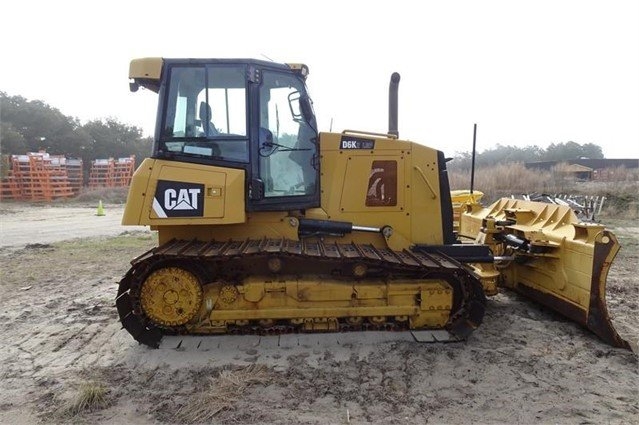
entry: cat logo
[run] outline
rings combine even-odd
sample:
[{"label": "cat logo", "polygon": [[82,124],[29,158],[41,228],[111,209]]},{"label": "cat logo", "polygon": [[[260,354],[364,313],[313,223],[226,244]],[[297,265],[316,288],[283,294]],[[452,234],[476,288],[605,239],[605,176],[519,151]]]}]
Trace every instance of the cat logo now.
[{"label": "cat logo", "polygon": [[197,196],[201,191],[201,189],[179,189],[177,192],[176,189],[169,188],[164,191],[164,210],[197,210],[198,206],[198,201]]},{"label": "cat logo", "polygon": [[159,218],[176,217],[203,217],[204,185],[200,184],[179,182],[159,180],[153,202],[153,211]]}]

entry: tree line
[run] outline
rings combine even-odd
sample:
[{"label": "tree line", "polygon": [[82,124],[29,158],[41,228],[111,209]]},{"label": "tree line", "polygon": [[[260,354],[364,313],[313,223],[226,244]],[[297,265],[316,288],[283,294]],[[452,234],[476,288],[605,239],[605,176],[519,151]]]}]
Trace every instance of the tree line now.
[{"label": "tree line", "polygon": [[136,163],[151,154],[152,138],[144,136],[141,128],[125,124],[114,118],[95,119],[83,124],[76,118],[65,115],[59,110],[40,100],[28,100],[21,96],[12,96],[0,91],[0,154],[22,154],[44,150],[51,154],[80,158],[86,163],[98,158],[121,157],[136,155]]},{"label": "tree line", "polygon": [[[545,149],[538,146],[529,146],[523,147],[496,145],[495,147],[476,154],[475,159],[476,166],[490,166],[499,164],[518,163],[544,161],[552,161],[565,162],[581,158],[598,159],[604,159],[603,151],[601,147],[592,143],[580,144],[572,141],[562,143],[552,143]],[[467,170],[471,168],[472,160],[472,152],[464,152],[462,153],[457,153],[450,164],[449,169]]]}]

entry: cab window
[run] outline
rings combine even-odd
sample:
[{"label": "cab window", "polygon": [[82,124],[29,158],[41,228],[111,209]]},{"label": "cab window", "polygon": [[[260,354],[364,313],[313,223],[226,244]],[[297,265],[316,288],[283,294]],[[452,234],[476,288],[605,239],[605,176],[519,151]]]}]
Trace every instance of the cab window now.
[{"label": "cab window", "polygon": [[160,141],[160,150],[184,155],[232,161],[247,162],[249,158],[248,149],[247,93],[246,72],[244,66],[215,65],[203,65],[201,66],[175,66],[170,69],[169,87],[167,91],[166,110]]}]

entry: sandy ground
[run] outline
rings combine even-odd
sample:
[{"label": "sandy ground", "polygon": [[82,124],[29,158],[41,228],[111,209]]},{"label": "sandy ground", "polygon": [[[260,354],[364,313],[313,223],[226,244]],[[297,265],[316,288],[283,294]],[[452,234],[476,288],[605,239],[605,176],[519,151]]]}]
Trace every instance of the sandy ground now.
[{"label": "sandy ground", "polygon": [[97,216],[98,209],[86,207],[29,207],[25,205],[8,204],[0,204],[0,247],[19,246],[25,246],[32,243],[51,243],[73,238],[117,235],[125,231],[145,230],[144,226],[124,226],[120,224],[124,208],[122,205],[104,205],[102,211],[105,215]]},{"label": "sandy ground", "polygon": [[[582,328],[508,291],[490,299],[484,323],[465,343],[423,344],[415,342],[408,333],[380,332],[310,335],[165,338],[162,348],[155,351],[139,345],[119,326],[114,300],[118,282],[127,269],[129,260],[155,244],[152,233],[119,226],[120,207],[106,206],[107,217],[97,217],[93,208],[50,208],[0,205],[0,363],[0,423],[64,423],[143,424],[168,423],[361,424],[418,423],[451,424],[547,424],[639,424],[639,377],[637,356],[631,352],[610,347]],[[636,342],[639,334],[637,319],[639,304],[639,229],[630,223],[615,230],[624,246],[609,274],[609,308],[622,335]],[[70,408],[77,397],[91,392],[103,397],[96,407],[73,416]]]}]

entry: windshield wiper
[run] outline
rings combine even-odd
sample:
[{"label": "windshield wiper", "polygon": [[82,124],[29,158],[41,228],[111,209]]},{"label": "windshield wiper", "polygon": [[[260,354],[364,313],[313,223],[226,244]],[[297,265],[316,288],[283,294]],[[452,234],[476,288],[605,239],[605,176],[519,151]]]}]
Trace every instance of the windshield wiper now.
[{"label": "windshield wiper", "polygon": [[272,142],[264,142],[261,147],[265,147],[269,148],[273,147],[276,148],[272,151],[286,152],[297,151],[308,151],[312,149],[310,148],[294,148],[276,143]]}]

